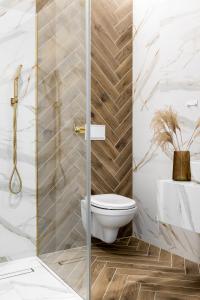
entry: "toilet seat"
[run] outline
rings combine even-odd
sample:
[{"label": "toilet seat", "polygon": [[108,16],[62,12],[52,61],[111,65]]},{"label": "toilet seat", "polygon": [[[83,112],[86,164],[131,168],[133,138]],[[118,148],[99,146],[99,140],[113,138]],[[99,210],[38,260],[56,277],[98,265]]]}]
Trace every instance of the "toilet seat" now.
[{"label": "toilet seat", "polygon": [[112,194],[103,194],[99,195],[95,195],[91,196],[91,206],[101,209],[108,210],[130,210],[136,208],[136,202],[132,199],[120,195]]},{"label": "toilet seat", "polygon": [[91,212],[99,215],[110,216],[124,216],[129,215],[136,212],[137,211],[137,207],[132,208],[128,209],[109,209],[101,208],[91,205]]}]

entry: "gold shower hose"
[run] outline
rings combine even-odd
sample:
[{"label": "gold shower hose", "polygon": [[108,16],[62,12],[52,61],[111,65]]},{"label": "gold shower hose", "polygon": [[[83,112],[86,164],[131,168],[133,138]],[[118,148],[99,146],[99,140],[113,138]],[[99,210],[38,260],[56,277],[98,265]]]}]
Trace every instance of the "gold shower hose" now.
[{"label": "gold shower hose", "polygon": [[[14,78],[14,96],[15,97],[11,98],[11,105],[13,108],[13,168],[11,176],[9,182],[9,189],[12,194],[19,194],[22,190],[22,180],[18,170],[17,163],[17,117],[18,99],[19,79],[20,78],[21,70],[23,66],[21,64],[17,69],[16,74]],[[13,185],[13,181],[15,178],[15,174],[16,176],[19,184],[16,190],[14,186]]]}]

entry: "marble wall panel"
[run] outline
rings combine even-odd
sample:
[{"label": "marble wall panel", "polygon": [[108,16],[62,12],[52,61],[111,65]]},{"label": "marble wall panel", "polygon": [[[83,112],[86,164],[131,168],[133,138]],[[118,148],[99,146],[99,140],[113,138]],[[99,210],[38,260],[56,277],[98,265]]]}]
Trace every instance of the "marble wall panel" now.
[{"label": "marble wall panel", "polygon": [[[152,143],[153,132],[150,125],[155,111],[171,106],[179,114],[183,129],[183,137],[187,138],[192,132],[199,114],[199,106],[188,108],[187,103],[194,100],[199,100],[200,56],[200,34],[200,2],[196,0],[189,1],[185,0],[134,0],[134,21],[136,33],[134,39],[134,59],[134,88],[133,121],[134,175],[133,182],[134,196],[137,201],[139,209],[138,216],[134,219],[133,229],[137,236],[145,240],[196,262],[200,262],[200,237],[198,233],[180,228],[172,225],[159,222],[157,218],[158,206],[156,199],[157,195],[157,182],[161,179],[170,179],[172,175],[172,157],[165,154]],[[192,160],[199,160],[200,148],[199,140],[192,146]]]},{"label": "marble wall panel", "polygon": [[[29,0],[13,1],[11,0],[1,0],[0,3],[0,116],[0,200],[0,261],[9,260],[30,256],[34,256],[36,253],[36,159],[35,157],[36,151],[36,139],[35,134],[36,130],[35,119],[36,106],[35,93],[35,34],[35,0]],[[18,114],[17,118],[18,126],[17,136],[18,140],[18,169],[22,179],[22,192],[16,195],[9,192],[9,181],[12,171],[13,166],[12,157],[13,153],[12,149],[13,141],[13,109],[10,104],[10,98],[13,97],[13,79],[19,64],[23,65],[20,78],[19,91],[19,95]]]}]

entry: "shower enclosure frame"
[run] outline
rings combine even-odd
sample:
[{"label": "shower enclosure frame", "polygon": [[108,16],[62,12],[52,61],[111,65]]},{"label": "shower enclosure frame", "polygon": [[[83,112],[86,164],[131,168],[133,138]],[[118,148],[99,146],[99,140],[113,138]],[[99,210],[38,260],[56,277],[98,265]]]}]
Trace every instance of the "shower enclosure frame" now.
[{"label": "shower enclosure frame", "polygon": [[85,41],[86,49],[86,124],[87,140],[86,163],[86,175],[87,179],[86,182],[87,188],[86,186],[87,202],[87,231],[86,235],[87,253],[87,267],[88,271],[87,282],[87,300],[91,300],[91,141],[90,137],[91,119],[91,10],[92,0],[85,0],[86,2],[85,16],[86,24],[85,28],[86,32],[86,37]]}]

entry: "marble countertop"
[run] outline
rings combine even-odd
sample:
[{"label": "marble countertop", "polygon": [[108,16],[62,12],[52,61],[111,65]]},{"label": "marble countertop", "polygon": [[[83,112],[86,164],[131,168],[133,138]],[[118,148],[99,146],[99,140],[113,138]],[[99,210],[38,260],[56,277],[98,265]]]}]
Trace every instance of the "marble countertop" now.
[{"label": "marble countertop", "polygon": [[176,226],[195,232],[200,233],[200,184],[193,182],[179,182],[171,180],[159,180],[157,184],[157,212],[158,220],[161,222]]}]

